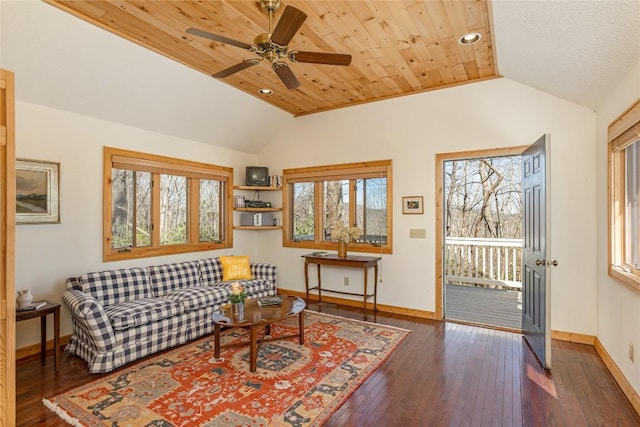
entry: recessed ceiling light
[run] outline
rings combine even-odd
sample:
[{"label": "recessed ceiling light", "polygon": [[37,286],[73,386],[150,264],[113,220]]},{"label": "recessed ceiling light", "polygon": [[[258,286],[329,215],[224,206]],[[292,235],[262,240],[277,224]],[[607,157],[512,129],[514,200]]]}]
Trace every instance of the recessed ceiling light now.
[{"label": "recessed ceiling light", "polygon": [[270,95],[274,92],[271,89],[267,88],[261,88],[263,89],[259,89],[259,93],[266,96]]},{"label": "recessed ceiling light", "polygon": [[473,44],[477,42],[481,39],[481,34],[477,33],[468,33],[459,38],[458,43],[464,45],[468,45]]}]

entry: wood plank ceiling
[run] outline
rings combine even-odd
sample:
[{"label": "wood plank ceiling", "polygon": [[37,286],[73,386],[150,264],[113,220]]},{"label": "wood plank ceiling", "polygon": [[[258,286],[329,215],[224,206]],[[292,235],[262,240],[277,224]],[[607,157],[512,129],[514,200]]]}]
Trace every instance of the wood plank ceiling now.
[{"label": "wood plank ceiling", "polygon": [[[328,0],[292,1],[282,3],[274,18],[274,26],[287,4],[304,12],[308,17],[288,46],[289,50],[344,53],[351,54],[353,59],[349,66],[340,66],[287,62],[302,85],[298,89],[287,90],[266,61],[222,79],[226,83],[297,116],[498,77],[491,24],[490,3],[485,1],[416,0],[398,1],[342,1]],[[45,0],[50,4],[136,43],[209,75],[256,56],[247,50],[187,34],[186,30],[192,27],[250,44],[258,34],[267,32],[269,24],[268,16],[256,1],[192,1],[136,0],[111,1],[101,0],[83,1]],[[478,32],[482,37],[478,43],[465,46],[458,43],[459,37],[470,32]],[[274,94],[267,96],[258,94],[260,88],[271,88]]]}]

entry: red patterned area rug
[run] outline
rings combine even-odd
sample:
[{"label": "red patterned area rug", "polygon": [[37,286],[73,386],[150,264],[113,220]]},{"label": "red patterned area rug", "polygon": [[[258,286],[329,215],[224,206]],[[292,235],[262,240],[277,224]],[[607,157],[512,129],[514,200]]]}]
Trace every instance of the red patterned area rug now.
[{"label": "red patterned area rug", "polygon": [[[390,355],[410,332],[407,330],[318,313],[306,310],[305,315],[305,346],[299,346],[297,338],[263,343],[259,348],[256,373],[249,373],[249,346],[223,348],[219,359],[214,358],[213,335],[121,369],[110,375],[51,399],[42,399],[45,405],[68,423],[75,426],[155,426],[204,426],[208,427],[267,426],[319,426],[331,416],[346,400]],[[273,337],[297,332],[297,316],[272,325],[271,332]],[[223,331],[221,345],[247,340],[248,332],[240,328]]]}]

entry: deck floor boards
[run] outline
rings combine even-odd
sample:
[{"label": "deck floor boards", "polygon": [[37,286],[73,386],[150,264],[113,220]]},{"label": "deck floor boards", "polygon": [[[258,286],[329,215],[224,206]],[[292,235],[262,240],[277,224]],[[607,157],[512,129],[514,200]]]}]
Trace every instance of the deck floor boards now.
[{"label": "deck floor boards", "polygon": [[520,330],[522,329],[522,308],[520,291],[497,289],[447,284],[445,291],[445,318],[448,319]]}]

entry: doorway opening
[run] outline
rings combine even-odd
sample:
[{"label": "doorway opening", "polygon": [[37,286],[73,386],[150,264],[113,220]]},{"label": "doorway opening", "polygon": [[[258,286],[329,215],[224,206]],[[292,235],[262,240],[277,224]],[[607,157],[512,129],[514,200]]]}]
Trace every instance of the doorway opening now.
[{"label": "doorway opening", "polygon": [[521,157],[519,153],[496,153],[493,149],[491,153],[476,152],[471,156],[447,158],[442,161],[442,202],[442,276],[443,315],[445,319],[516,331],[522,331],[522,246],[523,204],[522,200]]}]

